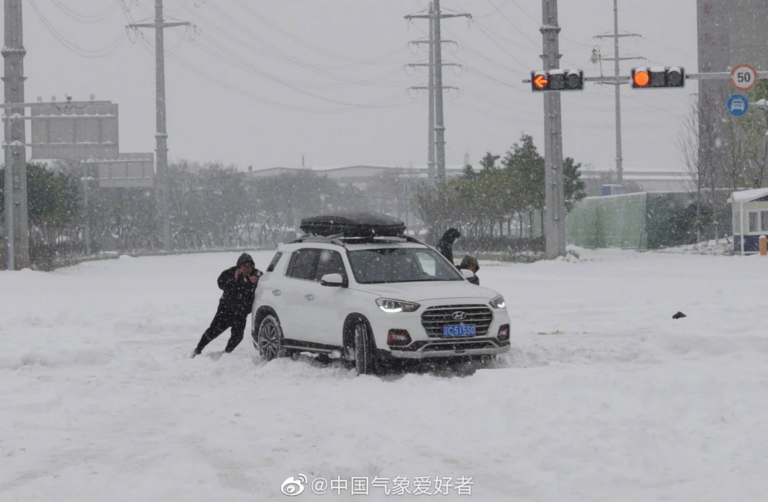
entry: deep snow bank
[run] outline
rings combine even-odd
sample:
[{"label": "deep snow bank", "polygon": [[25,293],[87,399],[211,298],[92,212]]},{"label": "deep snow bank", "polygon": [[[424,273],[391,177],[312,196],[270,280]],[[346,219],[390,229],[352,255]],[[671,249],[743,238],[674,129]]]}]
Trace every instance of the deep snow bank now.
[{"label": "deep snow bank", "polygon": [[[220,358],[185,358],[214,313],[218,295],[216,275],[236,259],[238,253],[147,258],[89,263],[54,273],[0,273],[0,478],[0,500],[134,501],[138,500],[243,501],[288,499],[278,491],[284,479],[303,473],[308,479],[357,477],[407,479],[411,496],[385,495],[382,488],[370,488],[371,496],[352,497],[350,489],[315,497],[309,486],[296,500],[416,500],[416,478],[444,478],[472,477],[472,497],[460,496],[454,487],[447,498],[490,501],[683,501],[762,500],[768,484],[763,474],[768,467],[767,336],[761,325],[768,260],[587,250],[580,261],[519,265],[483,264],[481,281],[505,294],[513,320],[514,351],[496,367],[466,376],[415,374],[359,378],[337,365],[321,366],[306,358],[263,364],[246,340],[234,354]],[[272,253],[254,253],[258,267],[265,268]],[[209,350],[222,350],[226,333]],[[689,316],[680,320],[670,318],[679,309]]]}]

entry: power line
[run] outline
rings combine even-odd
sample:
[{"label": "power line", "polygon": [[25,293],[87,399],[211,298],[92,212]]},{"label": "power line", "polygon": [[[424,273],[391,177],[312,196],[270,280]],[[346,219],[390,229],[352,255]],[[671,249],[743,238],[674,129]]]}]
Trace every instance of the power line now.
[{"label": "power line", "polygon": [[473,16],[475,20],[477,19],[481,19],[489,17],[496,14],[497,13],[502,9],[506,7],[510,2],[512,0],[506,0],[505,3],[498,7],[497,7],[491,12],[487,14],[479,16]]},{"label": "power line", "polygon": [[[321,114],[340,114],[355,111],[377,108],[395,108],[399,107],[412,106],[411,102],[387,105],[383,104],[398,95],[402,95],[402,91],[385,97],[367,105],[361,105],[344,108],[332,108],[322,109],[305,107],[288,104],[262,97],[234,86],[196,66],[177,55],[171,55],[170,58],[193,73],[209,81],[222,88],[240,96],[259,103],[264,104],[286,110],[308,113]],[[145,49],[150,53],[154,53],[153,45],[140,33],[139,40]]]},{"label": "power line", "polygon": [[220,50],[212,50],[200,44],[196,44],[202,50],[216,58],[224,61],[247,72],[261,77],[273,82],[277,83],[294,91],[316,99],[344,106],[360,106],[359,104],[328,98],[315,93],[310,92],[301,88],[302,83],[296,83],[261,70],[251,63],[244,59],[236,55],[229,53],[226,48],[211,37],[204,37]]},{"label": "power line", "polygon": [[[511,27],[534,45],[536,48],[537,42],[533,40],[514,23],[506,16],[502,10],[498,10],[498,14],[505,20],[506,20]],[[511,2],[524,12],[527,16],[528,15],[527,11],[523,10],[514,0],[511,0]],[[495,7],[495,4],[490,0],[486,0],[491,6]],[[538,21],[534,19],[534,21],[538,23]]]},{"label": "power line", "polygon": [[[345,68],[341,67],[321,66],[309,63],[284,53],[279,48],[253,33],[242,25],[239,31],[243,32],[250,38],[256,40],[258,45],[244,40],[233,34],[231,30],[225,29],[210,21],[210,16],[201,16],[191,11],[193,16],[209,25],[223,37],[247,49],[251,52],[257,52],[268,58],[300,67],[311,72],[336,81],[346,85],[332,83],[324,84],[304,84],[309,87],[320,88],[348,88],[360,86],[377,86],[386,87],[398,85],[403,85],[402,82],[386,82],[381,79],[387,76],[394,75],[399,70],[392,70],[385,73],[364,79],[355,79],[333,73],[327,69],[349,69],[360,66],[359,64],[349,65]],[[406,50],[404,46],[396,52]]]},{"label": "power line", "polygon": [[[396,104],[383,104],[392,100],[395,95],[390,95],[368,104],[356,105],[343,108],[330,108],[324,109],[304,107],[280,102],[259,96],[251,92],[243,90],[200,68],[175,54],[168,57],[193,73],[205,79],[222,88],[240,96],[259,103],[287,110],[307,113],[322,114],[340,114],[349,112],[375,108],[391,108],[407,106],[413,106],[411,102]],[[137,39],[148,52],[154,53],[154,46],[140,31]],[[121,4],[123,8],[123,14],[130,23],[135,23],[134,19],[127,7]]]},{"label": "power line", "polygon": [[[455,35],[456,35],[451,29],[445,28],[447,32],[454,36],[457,40],[458,45],[461,49],[465,49],[471,52],[482,59],[498,67],[511,72],[517,75],[526,75],[526,73],[520,71],[500,63],[488,57],[480,51],[476,50],[471,46],[457,38]],[[461,61],[458,55],[453,55],[456,59]]]},{"label": "power line", "polygon": [[110,7],[100,13],[92,15],[88,15],[80,14],[67,6],[60,0],[52,0],[52,3],[67,16],[81,23],[98,23],[104,20],[118,9],[120,0],[114,0]]},{"label": "power line", "polygon": [[[343,82],[345,84],[333,84],[335,83],[323,84],[297,83],[309,87],[323,88],[323,87],[340,89],[366,85],[391,86],[403,84],[399,82],[375,84],[375,81],[379,80],[386,76],[393,75],[400,72],[400,68],[392,70],[380,75],[363,80],[336,75],[330,72],[320,69],[315,66],[308,65],[299,60],[291,59],[285,56],[280,57],[270,53],[266,53],[265,56],[284,62],[291,63],[317,74]],[[211,23],[215,31],[219,33],[224,37],[249,50],[263,52],[261,49],[232,35],[217,25]],[[214,41],[215,39],[203,31],[198,30],[198,33],[204,38]],[[230,54],[231,50],[225,49],[225,54]],[[220,47],[224,44],[217,43]]]},{"label": "power line", "polygon": [[29,4],[33,11],[47,29],[59,43],[72,52],[80,56],[93,59],[105,57],[115,51],[127,37],[127,31],[122,33],[120,37],[105,48],[93,50],[83,48],[71,42],[59,32],[36,5],[34,0],[28,0]]},{"label": "power line", "polygon": [[329,51],[307,42],[291,33],[258,13],[241,0],[234,0],[234,2],[262,23],[303,46],[313,50],[321,54],[344,61],[361,65],[366,65],[389,64],[393,62],[382,59],[393,55],[402,52],[402,47],[384,54],[376,58],[366,59],[355,58],[341,55]]},{"label": "power line", "polygon": [[[474,24],[475,24],[487,35],[486,31],[491,33],[497,38],[509,44],[524,50],[533,52],[537,52],[538,50],[515,42],[499,34],[494,30],[480,22],[474,20]],[[506,54],[506,49],[502,49]]]},{"label": "power line", "polygon": [[182,3],[180,1],[176,1],[181,5],[176,9],[170,9],[166,8],[166,13],[170,14],[171,17],[178,15],[188,10],[189,10],[190,5],[194,3],[197,8],[199,6],[198,2],[202,1],[204,4],[205,0],[186,0],[186,2]]},{"label": "power line", "polygon": [[[313,66],[306,62],[298,60],[287,55],[278,47],[257,35],[250,29],[228,14],[215,4],[211,3],[207,5],[218,15],[244,34],[249,37],[255,40],[260,44],[271,49],[274,53],[306,66]],[[360,62],[354,64],[348,65],[344,68],[348,69],[360,67]],[[391,64],[387,62],[380,62],[379,64]],[[368,66],[373,63],[367,62]],[[398,51],[406,49],[404,47]]]},{"label": "power line", "polygon": [[[537,19],[526,10],[518,4],[516,0],[509,0],[514,5],[525,15],[538,25],[541,20]],[[569,42],[573,44],[588,47],[592,46],[588,44],[583,42],[577,42],[564,36],[560,35],[560,38]],[[513,23],[501,12],[499,13],[511,24],[515,27]],[[491,0],[486,0],[492,4]]]}]

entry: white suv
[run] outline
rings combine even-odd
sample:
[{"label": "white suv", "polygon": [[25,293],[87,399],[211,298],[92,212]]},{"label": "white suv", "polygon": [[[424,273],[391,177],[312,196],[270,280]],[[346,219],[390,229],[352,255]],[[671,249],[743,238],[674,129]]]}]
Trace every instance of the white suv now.
[{"label": "white suv", "polygon": [[471,271],[460,271],[434,249],[411,238],[386,237],[356,238],[305,236],[292,243],[281,245],[259,283],[253,308],[252,331],[254,346],[266,361],[300,352],[316,352],[353,362],[359,374],[375,373],[380,363],[396,360],[436,358],[488,358],[510,350],[510,320],[503,297],[493,290],[471,284],[466,278],[474,276]]}]

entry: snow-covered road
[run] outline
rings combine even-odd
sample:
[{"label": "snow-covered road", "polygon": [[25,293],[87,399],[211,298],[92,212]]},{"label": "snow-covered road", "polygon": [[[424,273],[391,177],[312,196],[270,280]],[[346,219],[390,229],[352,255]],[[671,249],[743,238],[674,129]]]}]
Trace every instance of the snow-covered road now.
[{"label": "snow-covered road", "polygon": [[[247,338],[235,353],[220,358],[186,358],[213,315],[219,295],[215,282],[218,272],[235,263],[236,253],[115,260],[89,263],[54,273],[0,272],[0,498],[8,502],[261,501],[293,499],[280,493],[281,483],[289,477],[388,480],[387,488],[404,487],[411,495],[385,494],[384,487],[369,487],[369,495],[352,495],[352,487],[315,496],[309,483],[295,500],[421,500],[436,496],[435,478],[450,478],[448,500],[551,502],[764,501],[768,488],[768,343],[766,286],[768,259],[602,251],[584,253],[581,263],[553,262],[524,265],[482,264],[480,279],[506,296],[513,321],[513,351],[501,367],[459,376],[408,373],[384,378],[358,377],[338,366],[321,366],[308,359],[262,363]],[[259,268],[265,269],[273,253],[254,253]],[[461,477],[470,478],[471,495],[458,494]],[[229,334],[225,332],[206,352],[221,350]],[[677,310],[689,317],[672,321]]]}]

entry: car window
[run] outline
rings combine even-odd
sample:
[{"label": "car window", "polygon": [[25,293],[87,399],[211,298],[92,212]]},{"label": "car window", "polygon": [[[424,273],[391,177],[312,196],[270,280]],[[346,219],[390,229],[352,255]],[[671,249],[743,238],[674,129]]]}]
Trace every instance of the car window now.
[{"label": "car window", "polygon": [[267,272],[272,272],[276,269],[277,264],[282,256],[282,252],[277,252],[275,256],[274,256],[267,269]]},{"label": "car window", "polygon": [[346,278],[346,272],[343,260],[341,256],[338,252],[330,250],[322,250],[320,253],[315,280],[320,281],[324,275],[337,273],[342,275],[342,277]]},{"label": "car window", "polygon": [[446,260],[431,249],[399,248],[381,248],[352,251],[348,254],[352,271],[357,282],[361,284],[417,282],[438,281],[464,281],[463,276]]},{"label": "car window", "polygon": [[289,267],[286,275],[293,278],[308,280],[314,280],[318,261],[320,253],[320,250],[314,249],[302,249],[293,253]]},{"label": "car window", "polygon": [[437,262],[434,256],[424,253],[415,253],[416,257],[420,264],[423,271],[427,274],[434,277],[437,272]]}]

